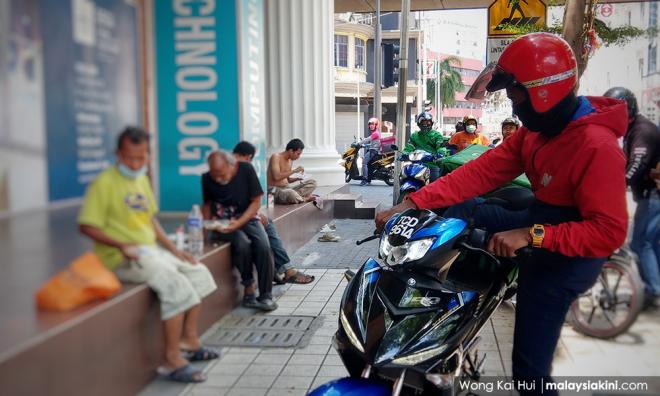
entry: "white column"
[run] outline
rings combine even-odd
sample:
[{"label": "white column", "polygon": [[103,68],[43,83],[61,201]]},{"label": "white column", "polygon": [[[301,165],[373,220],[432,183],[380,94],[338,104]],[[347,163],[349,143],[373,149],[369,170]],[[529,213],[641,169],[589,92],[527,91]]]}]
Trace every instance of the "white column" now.
[{"label": "white column", "polygon": [[267,0],[266,7],[267,64],[267,104],[268,108],[267,141],[267,155],[283,150],[288,141],[299,137],[306,145],[301,159],[295,163],[301,165],[321,185],[337,185],[344,184],[343,168],[338,165],[339,155],[335,148],[335,108],[333,64],[334,55],[334,0]]}]

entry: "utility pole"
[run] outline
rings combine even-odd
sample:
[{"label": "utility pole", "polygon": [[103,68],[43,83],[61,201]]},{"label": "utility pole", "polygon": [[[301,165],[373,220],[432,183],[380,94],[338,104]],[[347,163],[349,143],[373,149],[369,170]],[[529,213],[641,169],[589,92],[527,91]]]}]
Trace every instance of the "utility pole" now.
[{"label": "utility pole", "polygon": [[[399,71],[397,101],[396,130],[396,142],[402,149],[405,145],[406,127],[407,118],[406,113],[407,70],[408,60],[408,31],[410,8],[410,0],[402,0],[400,19],[400,42],[399,65]],[[393,204],[396,205],[399,197],[400,187],[400,181],[401,163],[397,156],[395,163],[395,167],[393,199]]]},{"label": "utility pole", "polygon": [[374,82],[374,116],[382,123],[382,107],[381,98],[382,76],[382,39],[381,34],[380,11],[380,4],[381,0],[376,0],[375,37],[375,42],[374,46],[375,52],[374,56],[375,60],[374,65],[375,69]]}]

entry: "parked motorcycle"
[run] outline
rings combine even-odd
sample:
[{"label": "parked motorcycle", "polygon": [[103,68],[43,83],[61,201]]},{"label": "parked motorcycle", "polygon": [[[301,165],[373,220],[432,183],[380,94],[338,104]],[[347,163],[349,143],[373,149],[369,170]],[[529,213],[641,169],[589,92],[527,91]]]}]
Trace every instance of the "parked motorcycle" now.
[{"label": "parked motorcycle", "polygon": [[[479,380],[485,356],[477,356],[478,334],[517,280],[517,261],[510,259],[498,258],[486,251],[489,234],[460,219],[443,218],[428,210],[409,209],[392,217],[385,226],[382,235],[375,235],[359,242],[380,238],[379,255],[383,265],[373,259],[367,260],[357,273],[347,272],[349,283],[342,298],[338,331],[334,339],[334,345],[352,378],[337,380],[321,386],[312,395],[329,395],[356,385],[374,394],[409,394],[424,395],[453,394],[460,378]],[[530,190],[519,188],[503,188],[484,203],[501,205],[513,210],[520,210],[532,204],[533,196]]]},{"label": "parked motorcycle", "polygon": [[[394,152],[389,153],[380,154],[371,160],[368,166],[370,180],[383,180],[388,186],[393,186],[394,182]],[[342,158],[339,163],[345,170],[345,178],[346,184],[352,180],[362,180],[364,175],[360,176],[360,171],[361,167],[358,163],[360,149],[364,146],[355,141],[342,155]]]}]

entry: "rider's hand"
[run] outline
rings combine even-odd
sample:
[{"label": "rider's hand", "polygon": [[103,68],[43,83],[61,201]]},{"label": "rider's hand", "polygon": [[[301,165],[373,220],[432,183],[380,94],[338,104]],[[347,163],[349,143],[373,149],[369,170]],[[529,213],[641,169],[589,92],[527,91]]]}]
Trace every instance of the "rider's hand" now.
[{"label": "rider's hand", "polygon": [[413,201],[406,198],[403,202],[395,206],[388,210],[383,211],[376,214],[375,222],[377,230],[381,230],[392,215],[402,212],[407,209],[412,208],[417,208]]},{"label": "rider's hand", "polygon": [[497,256],[504,257],[514,257],[516,256],[515,252],[519,249],[531,245],[532,239],[528,228],[520,228],[494,234],[491,238],[488,244],[487,250]]}]

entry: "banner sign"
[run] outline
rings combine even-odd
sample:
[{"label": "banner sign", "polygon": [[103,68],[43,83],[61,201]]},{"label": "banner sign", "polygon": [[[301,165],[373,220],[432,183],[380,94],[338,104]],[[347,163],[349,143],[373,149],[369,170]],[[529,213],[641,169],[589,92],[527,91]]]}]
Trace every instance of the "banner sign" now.
[{"label": "banner sign", "polygon": [[101,171],[114,162],[115,137],[126,125],[139,125],[140,87],[138,76],[137,24],[135,6],[126,0],[44,0],[39,3],[43,46],[47,153],[49,200],[54,201],[82,196],[87,185]]},{"label": "banner sign", "polygon": [[537,25],[543,27],[546,23],[546,4],[541,0],[496,0],[489,6],[488,13],[488,37],[503,36],[513,35],[515,32],[508,31],[502,28],[502,25],[527,26]]},{"label": "banner sign", "polygon": [[242,139],[254,143],[258,150],[254,164],[262,180],[265,180],[264,151],[265,115],[263,5],[262,0],[243,0],[220,2],[209,0],[203,2],[163,1],[154,2],[155,21],[157,101],[160,209],[167,211],[188,211],[192,205],[201,203],[201,174],[208,170],[206,159],[209,153],[220,148],[230,151]]}]

